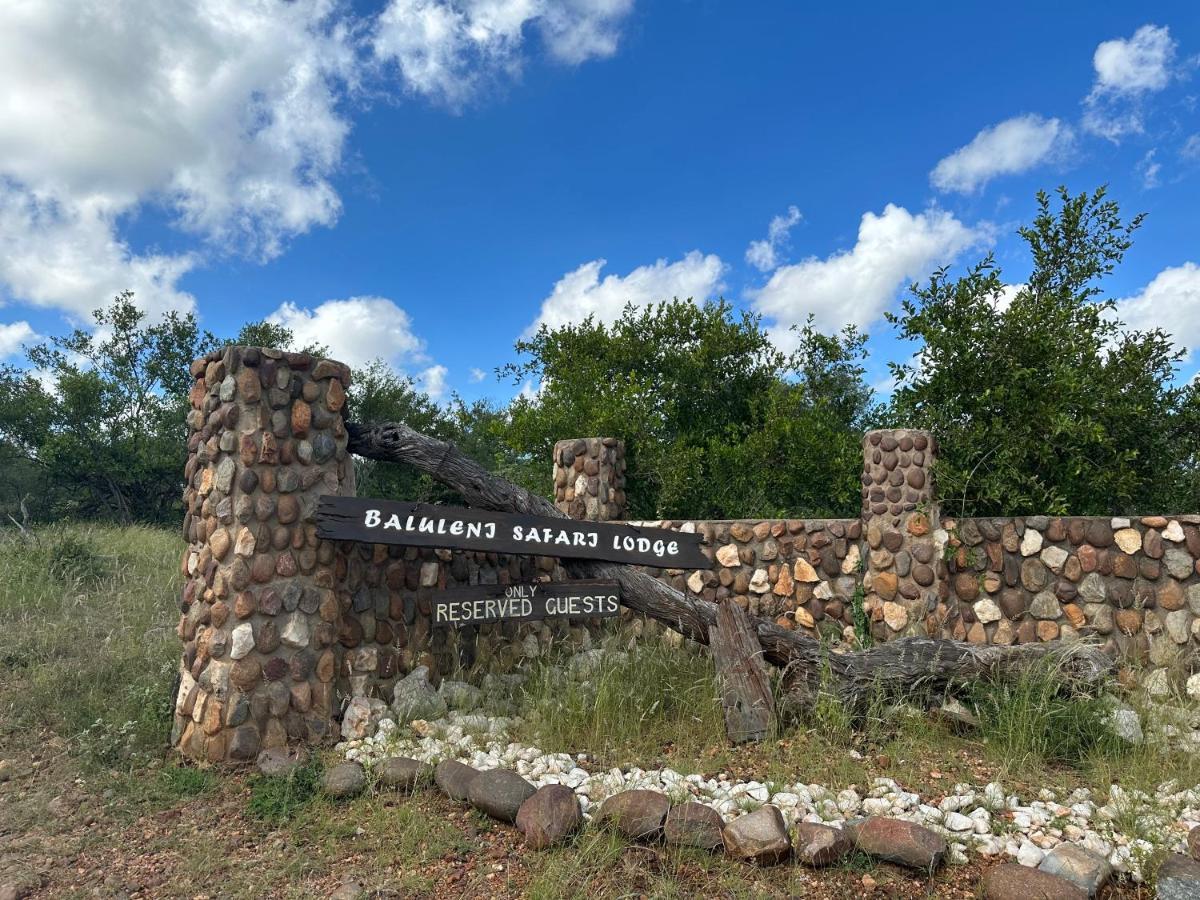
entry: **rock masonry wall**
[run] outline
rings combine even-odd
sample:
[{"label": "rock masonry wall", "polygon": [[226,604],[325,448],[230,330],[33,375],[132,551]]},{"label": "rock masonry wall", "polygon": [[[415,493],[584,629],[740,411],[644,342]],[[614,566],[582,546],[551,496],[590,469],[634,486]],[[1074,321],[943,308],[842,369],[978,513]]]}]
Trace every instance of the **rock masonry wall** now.
[{"label": "rock masonry wall", "polygon": [[1094,635],[1127,659],[1171,669],[1193,667],[1200,636],[1200,516],[1092,517],[985,518],[943,522],[949,536],[949,591],[953,608],[942,623],[942,635],[979,643],[1019,643]]},{"label": "rock masonry wall", "polygon": [[[314,517],[319,495],[355,493],[353,463],[346,450],[345,405],[350,369],[334,361],[259,348],[228,347],[194,362],[185,478],[180,639],[184,643],[172,741],[185,755],[212,761],[252,761],[261,749],[332,740],[342,710],[354,696],[389,698],[395,681],[422,664],[434,679],[459,671],[503,671],[564,641],[585,650],[605,627],[603,620],[494,624],[452,630],[431,628],[432,594],[452,586],[567,579],[557,559],[319,540]],[[702,535],[708,568],[653,570],[657,578],[710,600],[732,599],[752,613],[832,642],[856,642],[856,621],[880,641],[915,633],[979,642],[1008,643],[1095,635],[1131,660],[1151,663],[1178,680],[1197,667],[1200,641],[1200,515],[1127,519],[1042,517],[942,520],[932,478],[937,442],[926,432],[893,429],[865,434],[860,518],[636,522]],[[561,440],[554,447],[552,480],[556,506],[575,519],[621,521],[626,511],[624,444],[614,437]],[[622,610],[631,632],[683,640],[660,624]]]}]

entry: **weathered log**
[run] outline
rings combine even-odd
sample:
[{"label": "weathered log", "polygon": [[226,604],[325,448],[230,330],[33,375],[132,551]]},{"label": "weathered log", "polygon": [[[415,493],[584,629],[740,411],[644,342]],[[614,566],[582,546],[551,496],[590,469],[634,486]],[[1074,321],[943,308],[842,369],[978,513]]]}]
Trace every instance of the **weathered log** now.
[{"label": "weathered log", "polygon": [[[840,653],[830,651],[816,639],[797,631],[789,631],[761,618],[751,619],[766,661],[783,669],[786,690],[804,703],[823,691],[834,692],[853,704],[880,694],[912,697],[920,690],[935,695],[972,680],[1010,677],[1050,658],[1061,666],[1064,681],[1095,686],[1110,677],[1116,666],[1098,647],[1083,643],[1050,642],[1013,645],[979,645],[943,639],[908,637],[866,650]],[[453,446],[398,423],[368,424],[347,423],[350,452],[369,459],[409,464],[458,492],[468,505],[494,510],[568,518],[548,500],[491,473]],[[563,559],[562,564],[573,577],[617,580],[621,587],[623,604],[669,626],[690,639],[707,645],[710,629],[716,622],[717,605],[675,589],[644,571],[616,563]]]},{"label": "weathered log", "polygon": [[717,622],[709,631],[709,645],[716,671],[727,735],[733,744],[763,740],[768,736],[775,714],[774,698],[770,682],[762,660],[762,649],[749,616],[736,602],[728,598],[718,603]]}]

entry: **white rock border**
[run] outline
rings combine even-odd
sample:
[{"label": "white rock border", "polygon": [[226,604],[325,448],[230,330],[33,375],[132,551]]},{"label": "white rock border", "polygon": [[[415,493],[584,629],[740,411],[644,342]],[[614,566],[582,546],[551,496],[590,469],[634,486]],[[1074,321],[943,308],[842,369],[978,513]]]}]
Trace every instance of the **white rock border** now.
[{"label": "white rock border", "polygon": [[[727,821],[769,802],[780,808],[789,827],[799,821],[840,826],[853,817],[875,815],[907,820],[944,834],[950,846],[949,861],[966,864],[968,850],[984,856],[1008,856],[1025,866],[1036,867],[1051,849],[1070,842],[1107,858],[1115,870],[1141,883],[1144,864],[1158,847],[1185,854],[1187,832],[1200,824],[1200,784],[1183,790],[1172,781],[1159,786],[1153,796],[1113,785],[1105,802],[1097,802],[1088,788],[1076,789],[1061,801],[1053,790],[1043,789],[1036,800],[1026,803],[994,782],[981,787],[960,782],[935,806],[888,777],[875,778],[864,796],[852,788],[836,792],[819,784],[778,785],[770,782],[731,780],[724,772],[714,779],[667,769],[613,768],[600,773],[586,770],[587,754],[550,753],[507,740],[512,719],[454,712],[435,722],[418,720],[401,729],[391,718],[383,718],[374,736],[339,743],[335,750],[366,766],[389,756],[407,756],[432,764],[446,758],[457,758],[478,769],[512,768],[537,787],[560,783],[575,790],[587,821],[592,819],[590,810],[606,797],[623,790],[648,789],[665,792],[675,804],[692,800],[713,806]],[[1132,835],[1120,830],[1123,823],[1133,823],[1140,833]]]}]

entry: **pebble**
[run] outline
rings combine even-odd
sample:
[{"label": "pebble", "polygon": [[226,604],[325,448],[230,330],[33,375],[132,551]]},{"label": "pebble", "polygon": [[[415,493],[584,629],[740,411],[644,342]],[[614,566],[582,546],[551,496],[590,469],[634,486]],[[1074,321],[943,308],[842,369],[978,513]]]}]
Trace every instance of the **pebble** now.
[{"label": "pebble", "polygon": [[[711,778],[698,774],[633,767],[591,771],[585,754],[550,753],[508,740],[511,718],[451,712],[443,718],[400,727],[389,718],[382,721],[375,735],[343,742],[336,747],[348,760],[371,766],[388,757],[405,756],[430,764],[453,758],[481,770],[510,768],[537,788],[552,784],[564,784],[577,794],[585,821],[591,821],[605,798],[629,789],[669,793],[674,803],[695,802],[708,805],[730,822],[768,801],[778,808],[789,828],[802,821],[839,827],[857,816],[880,816],[921,824],[947,839],[949,860],[957,861],[971,854],[1010,858],[1027,867],[1036,867],[1057,847],[1075,846],[1106,858],[1113,870],[1139,883],[1143,880],[1142,864],[1158,849],[1186,854],[1189,829],[1200,826],[1200,784],[1186,789],[1169,782],[1150,794],[1113,785],[1106,796],[1081,788],[1061,798],[1054,790],[1042,789],[1035,798],[1022,798],[995,782],[983,785],[957,784],[936,802],[927,801],[888,777],[875,778],[867,785],[835,792],[822,785],[805,783],[767,785],[759,781],[736,781],[723,772]],[[1115,823],[1145,815],[1154,815],[1162,842],[1153,844],[1118,831]]]}]

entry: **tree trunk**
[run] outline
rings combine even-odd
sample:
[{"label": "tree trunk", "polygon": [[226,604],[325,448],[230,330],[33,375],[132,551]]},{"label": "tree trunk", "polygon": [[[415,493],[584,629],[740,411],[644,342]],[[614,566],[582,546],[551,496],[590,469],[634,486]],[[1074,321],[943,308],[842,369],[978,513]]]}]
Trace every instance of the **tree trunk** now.
[{"label": "tree trunk", "polygon": [[[1009,646],[973,644],[941,639],[912,637],[895,640],[868,650],[841,653],[831,652],[816,639],[798,631],[788,631],[762,618],[750,618],[765,661],[782,668],[786,691],[800,702],[808,703],[822,690],[835,693],[855,706],[876,696],[913,697],[920,691],[936,697],[956,685],[980,678],[1008,678],[1043,660],[1052,659],[1062,667],[1064,680],[1091,686],[1110,677],[1115,665],[1100,649],[1086,644],[1053,642]],[[397,423],[366,425],[347,423],[350,452],[369,459],[409,464],[458,492],[470,507],[559,518],[567,517],[548,500],[491,473],[453,446]],[[562,565],[575,578],[613,579],[620,583],[623,604],[669,626],[690,639],[707,645],[710,628],[717,623],[717,604],[677,590],[641,570],[617,563],[562,559]]]}]

